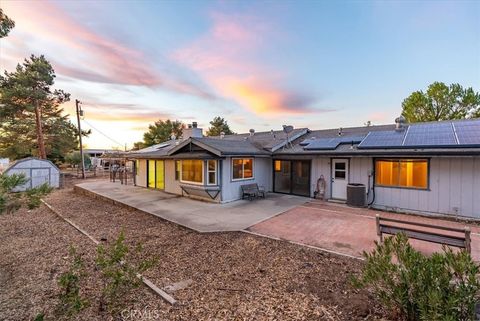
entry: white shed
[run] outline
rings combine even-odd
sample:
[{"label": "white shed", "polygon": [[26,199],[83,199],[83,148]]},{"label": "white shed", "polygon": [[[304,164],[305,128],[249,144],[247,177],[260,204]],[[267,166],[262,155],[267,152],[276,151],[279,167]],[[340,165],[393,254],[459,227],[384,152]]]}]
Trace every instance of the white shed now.
[{"label": "white shed", "polygon": [[36,187],[45,183],[48,183],[52,187],[59,188],[60,184],[60,169],[49,160],[40,159],[31,157],[29,158],[22,159],[13,163],[5,170],[5,174],[9,175],[16,174],[24,174],[28,179],[27,183],[15,189],[17,191],[24,191],[28,189]]}]

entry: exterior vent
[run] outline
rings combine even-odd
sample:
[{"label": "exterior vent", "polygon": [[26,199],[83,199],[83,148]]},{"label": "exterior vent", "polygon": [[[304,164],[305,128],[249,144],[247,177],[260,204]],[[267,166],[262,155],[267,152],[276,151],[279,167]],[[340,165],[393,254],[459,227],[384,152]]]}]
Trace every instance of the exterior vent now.
[{"label": "exterior vent", "polygon": [[251,129],[249,130],[250,136],[254,136],[255,132],[255,130],[253,129]]},{"label": "exterior vent", "polygon": [[225,136],[225,132],[222,131],[220,134],[220,138],[223,139]]},{"label": "exterior vent", "polygon": [[406,128],[405,127],[406,120],[404,116],[401,116],[395,119],[396,126],[395,129],[397,131],[402,131]]}]

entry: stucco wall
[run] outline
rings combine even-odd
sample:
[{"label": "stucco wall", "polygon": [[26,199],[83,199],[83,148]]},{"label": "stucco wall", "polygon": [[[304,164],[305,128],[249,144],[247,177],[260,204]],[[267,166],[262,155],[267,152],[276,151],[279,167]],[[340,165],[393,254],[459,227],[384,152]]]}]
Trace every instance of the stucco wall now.
[{"label": "stucco wall", "polygon": [[139,159],[138,162],[138,164],[136,176],[136,185],[139,186],[143,187],[147,187],[147,172],[146,163],[147,163],[145,159]]},{"label": "stucco wall", "polygon": [[241,185],[256,183],[260,186],[264,186],[267,192],[272,191],[272,160],[269,158],[262,158],[258,157],[254,158],[254,178],[240,181],[232,181],[232,164],[231,157],[228,157],[222,161],[222,202],[228,202],[241,199]]},{"label": "stucco wall", "polygon": [[181,195],[182,191],[180,187],[180,182],[179,180],[175,180],[175,160],[165,160],[165,192]]}]

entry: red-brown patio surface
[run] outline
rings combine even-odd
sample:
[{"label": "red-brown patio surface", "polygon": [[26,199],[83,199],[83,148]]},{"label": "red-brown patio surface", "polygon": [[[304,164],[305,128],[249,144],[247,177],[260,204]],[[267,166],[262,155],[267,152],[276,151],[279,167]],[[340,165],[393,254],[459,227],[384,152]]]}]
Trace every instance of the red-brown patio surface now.
[{"label": "red-brown patio surface", "polygon": [[[368,251],[374,249],[374,240],[378,240],[376,233],[375,215],[379,214],[383,217],[387,217],[430,224],[463,228],[469,224],[437,218],[429,218],[415,215],[391,213],[366,209],[351,208],[344,205],[318,201],[311,201],[253,226],[247,229],[251,232],[313,246],[356,257],[361,257],[364,250]],[[480,261],[480,226],[470,224],[472,235],[472,255],[476,261]],[[428,254],[441,250],[441,245],[423,241],[411,240],[411,244],[417,249]]]}]

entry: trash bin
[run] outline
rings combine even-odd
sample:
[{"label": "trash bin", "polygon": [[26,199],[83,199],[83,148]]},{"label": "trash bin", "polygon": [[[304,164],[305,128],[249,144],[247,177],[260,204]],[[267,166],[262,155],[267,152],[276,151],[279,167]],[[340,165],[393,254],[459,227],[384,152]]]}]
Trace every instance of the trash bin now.
[{"label": "trash bin", "polygon": [[363,184],[355,183],[351,183],[347,185],[347,205],[355,207],[365,207],[366,205],[366,186]]}]

